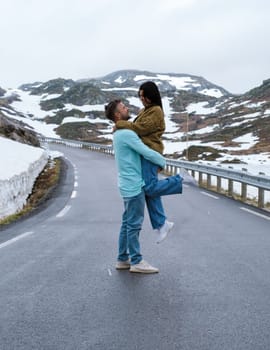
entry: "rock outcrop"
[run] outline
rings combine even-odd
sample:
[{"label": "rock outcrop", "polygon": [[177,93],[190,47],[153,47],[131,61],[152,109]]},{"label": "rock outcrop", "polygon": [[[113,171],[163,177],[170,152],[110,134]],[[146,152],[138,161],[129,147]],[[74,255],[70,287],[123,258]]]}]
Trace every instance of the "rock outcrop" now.
[{"label": "rock outcrop", "polygon": [[14,119],[4,116],[0,111],[0,135],[7,138],[11,139],[15,141],[34,146],[39,147],[40,147],[40,143],[38,138],[36,132],[30,129],[30,127],[23,123]]}]

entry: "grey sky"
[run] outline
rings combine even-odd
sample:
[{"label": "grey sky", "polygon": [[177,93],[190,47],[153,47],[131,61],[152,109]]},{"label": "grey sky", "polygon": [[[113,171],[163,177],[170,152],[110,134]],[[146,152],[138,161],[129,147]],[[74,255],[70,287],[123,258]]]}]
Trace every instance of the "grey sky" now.
[{"label": "grey sky", "polygon": [[262,80],[270,78],[270,47],[269,43],[270,31],[269,19],[270,15],[270,0],[264,0],[51,0],[0,0],[1,17],[0,26],[1,39],[0,44],[0,87],[16,87],[22,83],[47,80],[59,77],[77,79],[99,77],[120,69],[139,69],[162,73],[184,73],[202,76],[208,80],[221,86],[233,93],[241,93],[261,84]]}]

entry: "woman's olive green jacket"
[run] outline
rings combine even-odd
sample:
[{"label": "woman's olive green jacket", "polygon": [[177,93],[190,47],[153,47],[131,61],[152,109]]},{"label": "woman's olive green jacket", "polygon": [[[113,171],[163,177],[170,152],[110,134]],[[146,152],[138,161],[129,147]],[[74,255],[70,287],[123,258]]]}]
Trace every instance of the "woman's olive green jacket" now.
[{"label": "woman's olive green jacket", "polygon": [[144,143],[152,149],[162,154],[164,149],[164,147],[161,138],[162,135],[165,130],[165,126],[164,115],[163,111],[160,106],[154,105],[147,107],[140,111],[134,122],[125,121],[123,120],[117,121],[116,126],[117,129],[129,129],[135,131]]}]

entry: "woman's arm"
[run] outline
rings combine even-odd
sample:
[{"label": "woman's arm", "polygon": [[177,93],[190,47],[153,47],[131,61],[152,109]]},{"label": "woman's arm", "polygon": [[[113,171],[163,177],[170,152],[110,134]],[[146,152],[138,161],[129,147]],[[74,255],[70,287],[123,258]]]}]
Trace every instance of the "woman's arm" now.
[{"label": "woman's arm", "polygon": [[147,110],[144,115],[140,117],[138,121],[132,122],[121,120],[116,123],[116,128],[119,129],[129,129],[134,131],[140,136],[146,136],[153,133],[153,132],[160,131],[164,131],[165,126],[164,122],[164,118],[162,110],[158,108],[151,110]]}]

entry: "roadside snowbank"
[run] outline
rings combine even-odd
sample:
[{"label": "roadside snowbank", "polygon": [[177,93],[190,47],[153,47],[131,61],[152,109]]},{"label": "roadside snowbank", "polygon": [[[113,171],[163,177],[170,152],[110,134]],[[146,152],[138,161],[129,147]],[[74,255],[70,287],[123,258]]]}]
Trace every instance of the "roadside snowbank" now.
[{"label": "roadside snowbank", "polygon": [[48,155],[46,151],[40,148],[35,147],[16,142],[6,138],[0,137],[0,219],[15,213],[23,208],[27,198],[32,191],[33,186],[36,179],[47,163]]}]

